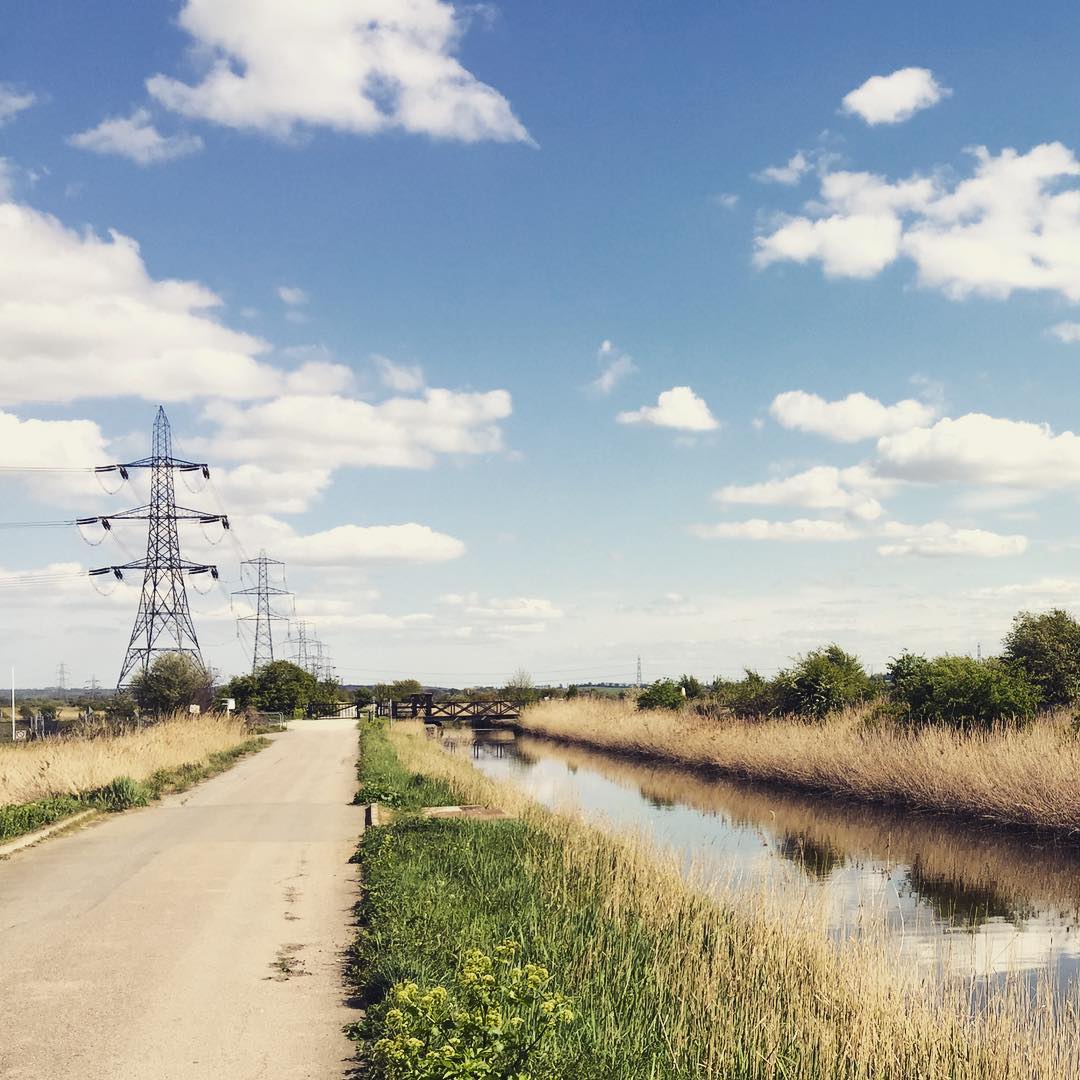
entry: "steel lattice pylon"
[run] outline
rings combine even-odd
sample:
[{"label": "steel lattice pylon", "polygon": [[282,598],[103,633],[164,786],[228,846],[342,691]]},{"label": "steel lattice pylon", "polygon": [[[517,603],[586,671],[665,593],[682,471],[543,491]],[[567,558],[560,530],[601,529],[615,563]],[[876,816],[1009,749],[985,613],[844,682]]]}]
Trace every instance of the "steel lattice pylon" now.
[{"label": "steel lattice pylon", "polygon": [[[255,621],[255,632],[252,671],[274,660],[272,625],[274,621],[287,621],[288,617],[274,613],[271,603],[271,597],[277,595],[292,595],[287,588],[280,588],[270,585],[270,567],[284,567],[283,562],[269,558],[264,549],[256,559],[243,560],[241,567],[250,566],[256,569],[256,585],[247,588],[234,591],[233,595],[256,595],[256,615],[241,616],[238,621]],[[284,570],[281,576],[284,583]]]},{"label": "steel lattice pylon", "polygon": [[172,454],[170,425],[163,407],[159,407],[154,423],[152,453],[149,458],[110,467],[126,478],[131,469],[149,469],[151,474],[149,504],[99,519],[105,528],[111,529],[111,521],[148,520],[147,557],[123,565],[99,568],[91,574],[112,574],[122,580],[124,570],[143,570],[143,583],[138,611],[118,681],[118,687],[123,686],[133,670],[147,670],[155,654],[176,652],[188,655],[205,668],[188,605],[185,574],[208,574],[218,578],[217,567],[182,559],[177,526],[178,521],[220,522],[226,530],[229,526],[227,515],[208,514],[175,505],[174,472],[199,472],[209,478],[208,465],[174,458]]}]

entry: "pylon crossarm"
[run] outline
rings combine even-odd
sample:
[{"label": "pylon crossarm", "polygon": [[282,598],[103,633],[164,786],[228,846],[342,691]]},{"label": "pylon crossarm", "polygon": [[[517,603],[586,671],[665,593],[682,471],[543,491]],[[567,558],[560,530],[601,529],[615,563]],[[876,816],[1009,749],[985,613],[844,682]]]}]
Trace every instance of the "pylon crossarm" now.
[{"label": "pylon crossarm", "polygon": [[[100,523],[106,528],[110,527],[107,523],[111,521],[138,520],[157,520],[166,516],[161,514],[156,507],[147,505],[108,515],[101,515],[93,518],[79,519],[74,523],[81,524]],[[175,507],[174,511],[167,515],[168,519],[176,521],[193,521],[203,524],[220,523],[226,529],[231,528],[227,514],[212,514],[185,507]]]},{"label": "pylon crossarm", "polygon": [[150,456],[132,462],[96,467],[94,471],[98,472],[119,471],[123,476],[125,470],[145,468],[153,468],[176,469],[183,472],[201,471],[205,479],[209,479],[210,471],[207,463],[194,462],[167,456],[158,457]]}]

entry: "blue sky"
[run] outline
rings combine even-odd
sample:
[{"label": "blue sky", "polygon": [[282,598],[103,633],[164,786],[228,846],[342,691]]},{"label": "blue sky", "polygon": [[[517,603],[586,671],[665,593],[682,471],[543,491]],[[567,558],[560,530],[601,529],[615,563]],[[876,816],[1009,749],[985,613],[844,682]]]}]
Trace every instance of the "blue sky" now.
[{"label": "blue sky", "polygon": [[[215,490],[182,497],[229,508],[241,547],[285,558],[299,616],[312,620],[348,681],[414,674],[438,682],[496,682],[521,665],[542,681],[631,677],[639,653],[647,675],[773,670],[795,653],[835,638],[878,668],[902,648],[992,652],[1016,609],[1074,602],[1079,455],[1069,387],[1080,349],[1080,208],[1073,12],[1046,4],[1037,23],[1013,6],[753,5],[456,5],[432,1],[336,0],[310,12],[261,0],[179,0],[173,3],[8,4],[0,38],[0,419],[6,463],[22,467],[93,464],[145,454],[156,404],[167,405],[179,453],[211,461]],[[137,582],[99,598],[80,571],[127,557],[111,540],[90,550],[73,530],[0,530],[1,649],[33,683],[47,681],[63,659],[76,682],[114,679],[134,614]],[[42,520],[121,509],[140,500],[137,487],[109,496],[86,474],[4,473],[6,520]],[[238,546],[188,532],[191,556],[220,562],[225,588],[191,600],[209,662],[229,673],[249,663],[224,591],[239,584]],[[20,579],[50,574],[48,594]]]}]

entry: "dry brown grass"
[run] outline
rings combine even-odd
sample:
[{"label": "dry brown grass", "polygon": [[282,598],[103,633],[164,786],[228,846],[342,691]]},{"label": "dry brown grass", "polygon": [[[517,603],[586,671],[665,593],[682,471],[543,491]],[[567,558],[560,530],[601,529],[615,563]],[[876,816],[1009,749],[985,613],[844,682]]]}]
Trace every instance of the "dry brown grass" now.
[{"label": "dry brown grass", "polygon": [[521,723],[528,732],[608,751],[634,755],[866,801],[919,810],[955,814],[997,825],[1035,828],[1070,838],[1080,834],[1080,738],[1072,734],[1067,716],[1044,716],[1025,729],[1006,729],[985,733],[964,733],[939,727],[909,733],[887,724],[872,725],[861,712],[850,712],[816,724],[792,719],[708,721],[687,712],[637,711],[630,702],[547,701],[527,709]]},{"label": "dry brown grass", "polygon": [[676,863],[641,841],[612,835],[573,816],[544,811],[513,787],[481,775],[466,759],[445,753],[409,725],[397,725],[390,737],[403,763],[413,770],[449,781],[465,800],[503,807],[554,838],[562,861],[554,878],[538,883],[545,895],[585,890],[601,895],[610,923],[559,927],[571,966],[581,979],[620,987],[610,1014],[598,1011],[589,1018],[606,1038],[626,1037],[619,1013],[633,1007],[637,988],[629,976],[635,951],[645,947],[652,953],[648,976],[664,1000],[662,1026],[670,1061],[694,1063],[687,1076],[881,1080],[1063,1080],[1080,1076],[1080,1046],[1075,1038],[1076,1002],[1054,1000],[1045,981],[1034,988],[1020,980],[980,1005],[977,981],[926,985],[896,962],[884,939],[869,938],[834,949],[809,911],[780,922],[765,903],[756,909],[741,899],[706,896],[680,876]]},{"label": "dry brown grass", "polygon": [[558,760],[574,768],[590,770],[663,804],[684,804],[707,814],[725,816],[738,825],[788,837],[795,845],[804,844],[812,862],[815,852],[853,858],[881,858],[888,862],[917,865],[925,884],[941,883],[949,891],[965,890],[982,898],[993,897],[998,903],[1024,911],[1033,901],[1080,913],[1080,883],[1077,879],[1076,849],[1071,845],[1031,843],[1031,837],[990,828],[974,829],[968,823],[937,815],[913,814],[874,804],[855,805],[818,794],[702,775],[667,763],[594,752],[580,746],[521,736],[516,742],[521,752]]},{"label": "dry brown grass", "polygon": [[58,795],[76,795],[104,786],[120,775],[142,781],[158,770],[201,761],[214,752],[229,750],[244,742],[247,735],[240,720],[208,715],[196,717],[182,716],[127,733],[88,739],[60,738],[31,743],[0,746],[0,805],[20,804]]}]

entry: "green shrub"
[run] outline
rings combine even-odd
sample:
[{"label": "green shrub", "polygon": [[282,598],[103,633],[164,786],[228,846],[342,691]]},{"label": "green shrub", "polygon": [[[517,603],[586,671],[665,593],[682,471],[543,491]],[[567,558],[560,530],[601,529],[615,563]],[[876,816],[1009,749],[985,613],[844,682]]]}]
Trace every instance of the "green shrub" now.
[{"label": "green shrub", "polygon": [[509,939],[495,949],[494,959],[478,949],[468,951],[449,988],[441,986],[423,989],[413,981],[397,982],[371,1017],[371,1027],[380,1034],[371,1048],[372,1075],[379,1080],[435,1080],[497,1078],[511,1080],[558,1080],[559,1075],[548,1066],[534,1063],[557,1028],[574,1020],[568,1000],[552,989],[548,969],[532,964],[516,965],[517,943]]},{"label": "green shrub", "polygon": [[146,786],[125,775],[115,779],[95,792],[92,800],[100,809],[112,812],[125,810],[131,807],[147,805],[151,799],[152,793]]},{"label": "green shrub", "polygon": [[8,840],[45,827],[56,821],[85,809],[84,804],[75,796],[67,795],[51,797],[29,803],[4,806],[0,806],[0,842]]},{"label": "green shrub", "polygon": [[1016,615],[1010,631],[1004,640],[1003,659],[1026,675],[1028,680],[1039,689],[1042,706],[1053,707],[1071,704],[1080,697],[1080,624],[1064,610],[1055,609],[1041,614],[1022,612]]},{"label": "green shrub", "polygon": [[698,698],[702,696],[704,692],[704,688],[701,682],[695,676],[683,674],[679,680],[678,685],[685,694],[685,698],[690,700]]},{"label": "green shrub", "polygon": [[671,679],[658,679],[640,693],[637,699],[637,708],[643,710],[669,709],[674,710],[681,708],[685,700],[683,693],[679,685]]},{"label": "green shrub", "polygon": [[1020,670],[996,659],[978,660],[964,656],[944,656],[928,659],[924,656],[905,653],[891,661],[888,674],[894,700],[900,708],[902,720],[914,726],[939,723],[965,728],[972,727],[988,728],[1006,722],[1021,723],[1030,719],[1039,705],[1039,691]]},{"label": "green shrub", "polygon": [[721,678],[715,679],[712,685],[712,691],[720,704],[732,710],[735,715],[741,717],[766,716],[779,711],[780,703],[778,687],[774,681],[767,680],[756,672],[746,668],[744,676],[741,680],[725,680]]},{"label": "green shrub", "polygon": [[778,674],[775,683],[779,711],[786,714],[799,714],[822,719],[830,712],[857,704],[868,699],[872,691],[870,679],[858,658],[834,644],[812,652],[798,659],[795,666]]}]

